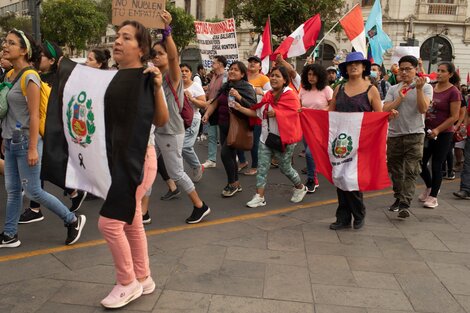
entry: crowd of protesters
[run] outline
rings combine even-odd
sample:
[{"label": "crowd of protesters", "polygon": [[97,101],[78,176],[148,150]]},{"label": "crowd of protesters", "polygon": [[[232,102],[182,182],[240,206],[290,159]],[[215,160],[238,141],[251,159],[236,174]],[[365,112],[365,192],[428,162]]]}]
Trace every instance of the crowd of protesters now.
[{"label": "crowd of protesters", "polygon": [[[127,21],[119,28],[113,48],[114,65],[110,68],[111,53],[107,50],[92,49],[87,56],[85,65],[103,70],[142,69],[142,75],[151,75],[152,96],[155,112],[149,138],[142,175],[142,184],[136,189],[136,204],[132,211],[134,217],[130,223],[113,216],[100,216],[99,227],[112,253],[117,275],[117,285],[101,303],[108,308],[119,308],[144,294],[152,293],[156,287],[149,270],[147,244],[143,225],[151,222],[148,206],[152,185],[158,171],[168,186],[169,191],[160,198],[167,202],[185,191],[193,207],[185,223],[199,223],[212,212],[207,203],[200,198],[195,185],[203,179],[204,171],[217,166],[217,151],[220,144],[220,155],[228,182],[221,191],[222,197],[232,197],[243,190],[239,180],[239,174],[257,177],[254,197],[245,205],[254,208],[267,205],[266,184],[270,168],[277,167],[293,184],[291,203],[301,202],[307,194],[316,192],[319,182],[312,151],[319,148],[307,144],[302,134],[299,113],[303,108],[342,112],[390,112],[387,145],[387,166],[392,181],[395,201],[387,209],[403,219],[410,217],[418,175],[427,186],[417,198],[428,208],[437,208],[442,179],[455,179],[457,171],[461,173],[460,189],[453,194],[459,198],[470,200],[470,148],[467,86],[461,83],[455,64],[442,61],[437,67],[437,77],[434,82],[426,78],[421,61],[412,55],[402,57],[388,72],[382,65],[372,63],[359,52],[351,52],[339,66],[324,67],[313,62],[305,66],[300,74],[278,54],[269,73],[261,73],[261,59],[253,55],[246,63],[239,61],[229,64],[223,55],[214,57],[210,74],[201,65],[194,69],[187,63],[180,64],[176,46],[171,35],[171,15],[163,10],[162,17],[166,26],[162,40],[152,44],[149,32],[140,23]],[[26,33],[15,29],[9,31],[3,42],[0,64],[2,84],[10,88],[6,96],[9,108],[1,123],[2,133],[0,172],[4,177],[7,196],[5,207],[5,223],[0,238],[0,247],[19,247],[18,225],[44,220],[40,207],[48,208],[63,220],[67,229],[66,245],[78,242],[86,221],[86,216],[75,214],[88,194],[83,190],[65,189],[71,200],[70,208],[45,190],[40,178],[42,147],[42,139],[39,129],[39,94],[42,81],[53,87],[63,50],[54,43],[47,41],[39,45]],[[366,212],[361,190],[347,191],[337,187],[338,203],[335,221],[329,229],[363,228]],[[247,150],[237,149],[229,137],[234,118],[247,124],[253,132],[253,145]],[[291,164],[296,144],[301,142],[306,161],[305,165],[307,177],[304,181]],[[208,150],[199,156],[194,149],[196,142],[208,139]],[[181,113],[185,102],[189,102],[192,114],[188,126]],[[21,213],[23,195],[31,200],[27,209]],[[24,72],[26,89],[23,93],[20,81]],[[246,158],[245,151],[250,151],[251,165]],[[190,166],[185,172],[184,161]]]}]

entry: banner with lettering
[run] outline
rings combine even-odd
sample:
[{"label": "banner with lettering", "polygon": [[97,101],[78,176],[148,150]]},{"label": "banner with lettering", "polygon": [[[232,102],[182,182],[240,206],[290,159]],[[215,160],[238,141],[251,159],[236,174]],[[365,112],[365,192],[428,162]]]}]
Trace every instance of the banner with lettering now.
[{"label": "banner with lettering", "polygon": [[217,55],[226,57],[229,65],[239,59],[235,22],[233,18],[231,18],[221,22],[213,23],[199,21],[195,21],[194,24],[202,60],[202,63],[205,68],[211,68],[212,64],[212,58]]},{"label": "banner with lettering", "polygon": [[164,23],[160,15],[160,14],[165,8],[165,0],[112,0],[112,21],[113,25],[118,25],[127,20],[135,20],[143,24],[145,27],[155,29],[164,29]]}]

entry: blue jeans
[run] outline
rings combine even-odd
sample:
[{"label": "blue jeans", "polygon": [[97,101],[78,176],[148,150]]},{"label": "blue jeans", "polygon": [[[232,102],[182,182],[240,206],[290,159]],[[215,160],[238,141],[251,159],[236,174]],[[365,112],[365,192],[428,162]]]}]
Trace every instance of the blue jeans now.
[{"label": "blue jeans", "polygon": [[38,144],[39,162],[34,166],[30,167],[28,164],[28,138],[25,138],[21,143],[12,143],[10,139],[5,139],[5,185],[7,193],[6,218],[5,219],[4,233],[11,237],[17,234],[17,229],[22,207],[22,189],[24,189],[25,193],[28,198],[37,202],[49,209],[63,220],[66,224],[70,224],[76,221],[76,216],[60,201],[55,197],[42,189],[40,179],[42,148],[43,144],[41,139],[38,140]]},{"label": "blue jeans", "polygon": [[210,160],[214,162],[216,162],[217,156],[217,151],[218,131],[218,125],[212,125],[208,126],[208,160]]},{"label": "blue jeans", "polygon": [[314,180],[315,176],[316,167],[311,151],[304,138],[303,140],[305,151],[306,162],[307,168],[307,179],[310,180]]},{"label": "blue jeans", "polygon": [[[253,146],[250,152],[251,152],[252,163],[251,168],[257,169],[258,165],[258,153],[260,138],[262,127],[261,125],[254,125],[253,130]],[[239,162],[241,163],[245,163],[246,159],[245,154],[243,150],[237,150],[237,154]]]},{"label": "blue jeans", "polygon": [[464,150],[464,164],[463,169],[461,173],[461,178],[460,189],[465,191],[470,192],[470,133],[467,138],[466,138]]},{"label": "blue jeans", "polygon": [[183,144],[182,155],[183,159],[187,162],[192,169],[200,168],[201,164],[194,150],[194,145],[196,141],[199,130],[201,119],[199,118],[193,118],[191,126],[185,130],[185,135]]}]

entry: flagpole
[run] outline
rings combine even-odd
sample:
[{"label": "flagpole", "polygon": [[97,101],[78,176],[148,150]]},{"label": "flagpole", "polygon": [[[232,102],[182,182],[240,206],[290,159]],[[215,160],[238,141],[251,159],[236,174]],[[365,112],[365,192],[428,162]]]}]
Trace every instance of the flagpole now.
[{"label": "flagpole", "polygon": [[343,18],[351,12],[355,7],[359,5],[359,3],[355,4],[350,10],[339,19],[334,25],[323,37],[315,46],[311,53],[307,59],[304,65],[306,65],[309,58],[311,58],[315,50],[325,39],[333,30],[340,22]]},{"label": "flagpole", "polygon": [[[270,40],[271,54],[273,49],[272,38],[272,29],[271,25],[270,14],[268,14],[269,33],[270,37]],[[272,64],[270,57],[269,59],[268,72],[268,74],[271,69],[271,62]],[[266,74],[267,76],[267,73]]]}]

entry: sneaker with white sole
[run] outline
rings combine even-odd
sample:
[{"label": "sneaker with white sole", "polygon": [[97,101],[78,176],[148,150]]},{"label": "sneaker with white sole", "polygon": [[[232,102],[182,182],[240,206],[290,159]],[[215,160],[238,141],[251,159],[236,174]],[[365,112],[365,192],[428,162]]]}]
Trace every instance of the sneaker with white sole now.
[{"label": "sneaker with white sole", "polygon": [[209,207],[203,202],[203,206],[201,208],[193,207],[193,211],[191,215],[191,216],[186,219],[186,223],[191,224],[195,224],[200,222],[206,216],[211,213],[211,211]]},{"label": "sneaker with white sole", "polygon": [[86,222],[86,218],[85,215],[79,215],[78,217],[77,215],[77,220],[73,223],[66,225],[67,229],[67,237],[65,243],[67,245],[71,245],[75,243],[80,239],[81,233]]},{"label": "sneaker with white sole", "polygon": [[426,208],[434,208],[438,206],[438,204],[437,197],[428,196],[428,198],[424,201],[423,206]]},{"label": "sneaker with white sole", "polygon": [[205,168],[215,168],[216,166],[216,162],[215,162],[211,160],[208,160],[202,164],[204,167]]},{"label": "sneaker with white sole", "polygon": [[299,189],[295,188],[292,196],[290,200],[290,201],[294,203],[298,203],[302,201],[306,194],[307,194],[308,190],[306,186],[302,185],[302,188]]},{"label": "sneaker with white sole", "polygon": [[246,204],[248,207],[253,208],[259,207],[261,206],[265,206],[266,204],[265,198],[260,196],[259,194],[255,194],[252,199],[248,202]]},{"label": "sneaker with white sole", "polygon": [[143,292],[143,286],[135,279],[133,282],[126,286],[119,284],[115,285],[111,292],[109,293],[107,297],[102,300],[101,303],[105,308],[111,308],[113,309],[122,307],[141,296]]},{"label": "sneaker with white sole", "polygon": [[88,193],[85,191],[77,190],[77,192],[75,196],[73,197],[71,197],[72,205],[69,209],[71,212],[75,212],[76,211],[80,208]]},{"label": "sneaker with white sole", "polygon": [[40,209],[35,209],[37,210],[29,208],[26,208],[24,212],[21,215],[18,223],[21,224],[27,224],[37,222],[44,220],[44,217]]},{"label": "sneaker with white sole", "polygon": [[197,168],[193,169],[193,176],[192,181],[195,183],[199,182],[202,178],[204,170],[204,165],[201,165]]},{"label": "sneaker with white sole", "polygon": [[421,202],[425,202],[429,195],[431,191],[431,188],[427,188],[418,196],[418,200]]},{"label": "sneaker with white sole", "polygon": [[154,281],[150,275],[143,281],[139,283],[143,286],[143,290],[142,294],[144,295],[147,295],[153,293],[156,287],[156,285]]},{"label": "sneaker with white sole", "polygon": [[1,233],[0,236],[0,248],[5,248],[3,247],[9,248],[13,248],[18,247],[22,244],[21,243],[18,238],[18,235],[16,234],[12,237],[9,236],[4,233]]}]

